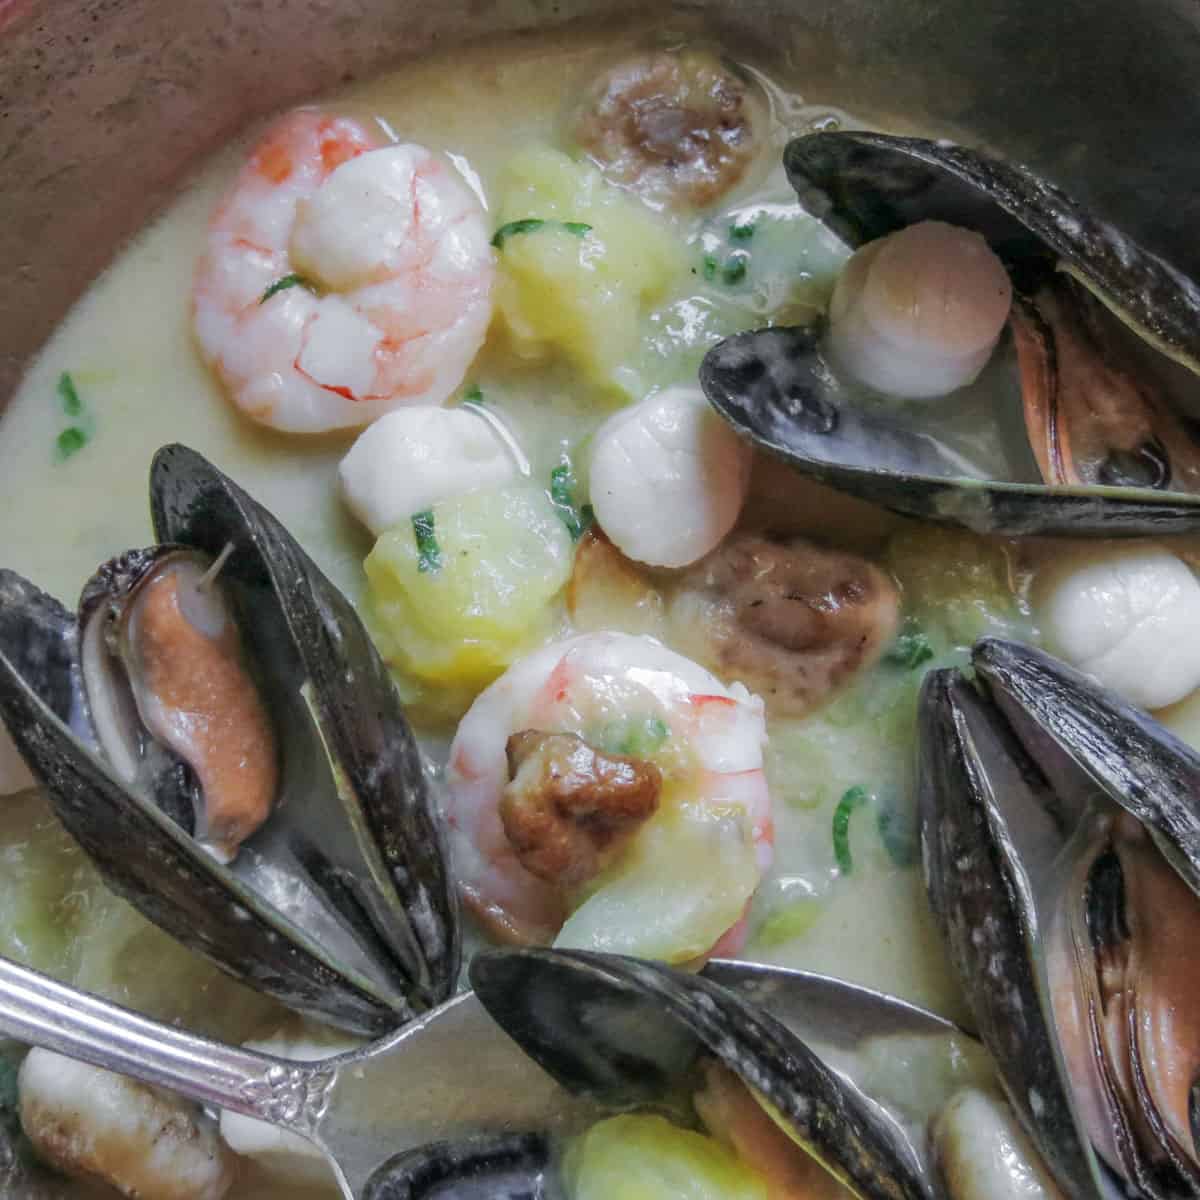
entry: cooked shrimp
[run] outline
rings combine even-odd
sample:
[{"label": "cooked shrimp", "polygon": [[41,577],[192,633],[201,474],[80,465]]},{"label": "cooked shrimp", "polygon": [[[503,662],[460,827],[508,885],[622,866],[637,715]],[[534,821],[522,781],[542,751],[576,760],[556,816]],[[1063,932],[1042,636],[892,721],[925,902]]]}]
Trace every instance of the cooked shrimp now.
[{"label": "cooked shrimp", "polygon": [[973,381],[987,363],[1007,322],[1012,300],[1012,284],[1003,265],[980,234],[937,221],[925,221],[865,245],[852,256],[841,273],[830,306],[830,350],[836,365],[863,383],[883,393],[906,398],[931,398],[945,395]]},{"label": "cooked shrimp", "polygon": [[[650,638],[609,632],[581,635],[539,650],[520,661],[479,696],[459,726],[449,757],[447,809],[458,881],[465,902],[497,936],[520,942],[558,942],[683,961],[703,955],[738,921],[772,855],[773,832],[762,755],[765,733],[762,703],[737,684],[727,689],[708,672]],[[578,804],[560,786],[569,761],[559,764],[558,795],[547,793],[533,812],[554,815],[545,835],[555,837],[555,878],[531,872],[521,859],[547,846],[514,846],[503,818],[513,825],[511,775],[519,786],[523,757],[509,767],[509,738],[527,732],[576,735],[563,747],[583,764]],[[602,833],[640,823],[617,860],[597,877],[579,908],[579,875],[571,875],[586,858],[608,847],[604,837],[579,844],[578,831],[561,828],[576,812]],[[633,759],[655,768],[637,772]],[[548,744],[535,738],[517,748]]]},{"label": "cooked shrimp", "polygon": [[457,388],[484,338],[491,311],[490,295],[494,266],[484,215],[477,198],[447,160],[416,144],[379,146],[362,124],[304,109],[281,119],[259,144],[213,218],[194,286],[194,328],[201,351],[239,409],[256,421],[284,431],[309,433],[364,425],[401,404],[440,404]]},{"label": "cooked shrimp", "polygon": [[749,485],[751,450],[713,410],[697,387],[677,386],[651,396],[609,418],[594,435],[590,466],[590,493],[597,522],[614,545],[629,558],[655,566],[680,567],[696,561],[715,548],[736,522]]},{"label": "cooked shrimp", "polygon": [[65,1174],[103,1180],[126,1196],[143,1200],[220,1200],[229,1192],[237,1173],[236,1156],[220,1141],[215,1124],[199,1108],[173,1095],[43,1049],[33,1049],[22,1064],[18,1081],[21,1127],[43,1160]]},{"label": "cooked shrimp", "polygon": [[758,533],[740,532],[681,578],[667,614],[671,629],[681,645],[724,676],[744,678],[765,697],[773,713],[800,717],[813,710],[858,672],[873,664],[892,640],[899,623],[899,595],[893,582],[880,568],[854,554],[825,548],[799,537],[778,541]]},{"label": "cooked shrimp", "polygon": [[595,81],[574,128],[577,139],[613,181],[636,188],[650,202],[704,206],[718,200],[741,180],[766,141],[766,109],[760,93],[749,80],[734,72],[707,51],[656,51],[622,62]]}]

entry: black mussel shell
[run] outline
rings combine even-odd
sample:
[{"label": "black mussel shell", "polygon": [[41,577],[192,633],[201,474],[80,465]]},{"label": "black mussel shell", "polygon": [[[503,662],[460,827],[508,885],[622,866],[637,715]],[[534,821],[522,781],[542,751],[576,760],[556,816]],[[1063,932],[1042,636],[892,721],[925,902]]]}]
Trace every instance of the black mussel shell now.
[{"label": "black mussel shell", "polygon": [[934,219],[972,229],[983,235],[1013,272],[1019,287],[1027,288],[1039,272],[1065,268],[1153,346],[1193,370],[1200,370],[1200,287],[1111,225],[1094,217],[1077,201],[1025,168],[952,143],[862,131],[815,133],[791,140],[784,152],[784,166],[802,205],[854,247],[923,220]]},{"label": "black mussel shell", "polygon": [[62,607],[10,572],[0,573],[0,715],[67,828],[99,866],[107,883],[165,930],[245,982],[316,1018],[362,1034],[380,1034],[451,994],[460,959],[458,913],[439,824],[420,756],[391,680],[354,611],[275,519],[200,455],[174,445],[156,455],[151,476],[151,499],[156,536],[216,555],[233,544],[221,572],[283,745],[280,798],[270,818],[227,867],[203,850],[153,800],[121,786],[99,754],[79,698],[77,637]]},{"label": "black mussel shell", "polygon": [[364,1189],[363,1200],[562,1200],[563,1193],[555,1168],[549,1139],[539,1133],[482,1135],[453,1142],[438,1142],[394,1156],[374,1173]]},{"label": "black mussel shell", "polygon": [[489,950],[475,956],[469,974],[479,1000],[502,1028],[565,1088],[617,1108],[649,1104],[687,1109],[686,1079],[701,1056],[714,1056],[773,1107],[797,1141],[866,1200],[929,1200],[929,1185],[913,1152],[882,1112],[833,1072],[804,1043],[765,1011],[711,980],[651,963],[605,954],[548,950]]},{"label": "black mussel shell", "polygon": [[1071,788],[1071,775],[1103,793],[1145,826],[1163,854],[1193,890],[1200,896],[1200,755],[1150,716],[1097,685],[1092,679],[1049,655],[1024,644],[987,637],[976,644],[971,658],[978,678],[1040,764],[1060,764],[1053,780],[1057,794],[1065,797]]},{"label": "black mussel shell", "polygon": [[801,474],[899,513],[939,523],[963,526],[982,533],[1111,537],[1180,534],[1200,529],[1200,495],[1093,486],[1046,486],[963,476],[961,463],[931,436],[908,429],[898,417],[863,410],[848,399],[819,352],[819,326],[771,328],[734,335],[711,348],[702,363],[698,380],[709,402],[738,433],[792,466]]},{"label": "black mussel shell", "polygon": [[929,899],[981,1037],[995,1059],[1008,1098],[1066,1194],[1074,1200],[1094,1200],[1099,1168],[1075,1111],[1053,1025],[1040,956],[1041,921],[1035,897],[1069,833],[1064,818],[1058,815],[1052,789],[999,714],[954,670],[927,674],[921,693],[918,798],[923,861]]}]

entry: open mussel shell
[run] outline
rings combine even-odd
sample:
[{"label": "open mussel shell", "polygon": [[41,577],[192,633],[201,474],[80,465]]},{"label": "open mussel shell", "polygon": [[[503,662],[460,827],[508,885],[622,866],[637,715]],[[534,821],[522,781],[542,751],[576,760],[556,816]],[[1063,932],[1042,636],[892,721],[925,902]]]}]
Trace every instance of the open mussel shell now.
[{"label": "open mussel shell", "polygon": [[1052,656],[1021,643],[987,637],[976,644],[971,658],[977,677],[1042,769],[1049,772],[1061,803],[1085,781],[1137,819],[1146,828],[1160,850],[1196,894],[1200,897],[1200,754],[1144,712],[1099,686],[1094,680]]},{"label": "open mussel shell", "polygon": [[1039,650],[990,638],[977,645],[973,659],[978,688],[954,671],[934,672],[926,679],[921,698],[919,796],[922,847],[928,894],[980,1032],[998,1065],[1008,1097],[1066,1193],[1080,1197],[1115,1191],[1156,1198],[1200,1194],[1196,1139],[1197,1021],[1192,971],[1185,948],[1200,929],[1196,886],[1199,759],[1154,722]]},{"label": "open mussel shell", "polygon": [[701,364],[699,380],[708,401],[737,432],[807,476],[904,515],[970,528],[980,533],[1111,537],[1180,534],[1200,529],[1200,495],[1096,486],[1050,486],[968,477],[959,458],[931,436],[906,427],[900,416],[866,410],[853,404],[821,356],[819,326],[768,328],[735,335],[713,346]]},{"label": "open mussel shell", "polygon": [[437,1142],[395,1156],[380,1167],[368,1181],[362,1200],[562,1200],[564,1193],[552,1164],[551,1140],[539,1133],[482,1135],[453,1142]]},{"label": "open mussel shell", "polygon": [[455,985],[459,960],[459,919],[439,825],[416,743],[389,677],[354,611],[276,520],[201,456],[179,445],[160,450],[151,471],[151,503],[156,536],[215,558],[232,546],[220,574],[280,743],[280,791],[270,816],[228,865],[219,862],[142,790],[123,783],[99,749],[81,689],[77,626],[61,606],[10,572],[0,572],[0,715],[64,824],[99,866],[107,882],[152,921],[235,976],[302,1012],[358,1033],[379,1034],[445,998]]},{"label": "open mussel shell", "polygon": [[903,406],[869,404],[840,383],[821,352],[819,329],[772,329],[740,334],[713,347],[701,367],[700,382],[711,403],[737,430],[803,473],[906,515],[1008,535],[1144,536],[1191,532],[1200,527],[1200,450],[1193,423],[1175,410],[1180,385],[1160,356],[1200,372],[1200,289],[1190,280],[1026,170],[948,143],[854,132],[813,134],[793,140],[784,151],[785,166],[802,204],[855,247],[925,219],[949,222],[981,233],[1007,266],[1017,288],[1013,324],[1019,352],[1030,447],[1010,457],[1012,478],[988,478],[930,433],[909,426]]},{"label": "open mussel shell", "polygon": [[1054,818],[1056,807],[1051,789],[995,710],[955,671],[943,669],[926,675],[920,702],[919,808],[923,859],[929,898],[981,1037],[995,1059],[1008,1098],[1066,1194],[1076,1200],[1094,1200],[1102,1173],[1081,1126],[1065,1077],[1065,1069],[1050,1011],[1039,940],[1044,931],[1034,898],[1066,841],[1065,826]]},{"label": "open mussel shell", "polygon": [[1060,269],[1069,272],[1147,342],[1193,371],[1200,371],[1200,288],[1190,279],[1109,224],[1095,218],[1073,198],[1025,168],[949,142],[860,131],[816,133],[793,139],[784,151],[784,167],[802,205],[855,247],[924,220],[939,220],[979,232],[1014,272],[1018,286],[1029,287],[1031,273]]},{"label": "open mussel shell", "polygon": [[472,960],[470,975],[477,997],[497,1023],[543,1068],[568,1090],[617,1109],[648,1105],[688,1115],[690,1099],[688,1082],[702,1057],[716,1058],[764,1101],[794,1139],[864,1200],[930,1197],[930,1185],[918,1156],[887,1115],[831,1069],[782,1023],[737,993],[709,979],[648,962],[597,953],[538,949],[483,951]]}]

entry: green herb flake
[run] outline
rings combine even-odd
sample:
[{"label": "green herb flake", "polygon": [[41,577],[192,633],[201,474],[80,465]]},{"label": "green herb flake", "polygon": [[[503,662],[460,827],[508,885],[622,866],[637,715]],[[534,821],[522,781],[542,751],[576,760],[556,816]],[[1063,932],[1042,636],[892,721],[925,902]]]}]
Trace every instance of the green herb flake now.
[{"label": "green herb flake", "polygon": [[442,564],[440,549],[435,536],[435,518],[432,510],[424,510],[411,517],[418,554],[418,572],[429,573],[440,570]]},{"label": "green herb flake", "polygon": [[591,232],[593,228],[590,224],[574,221],[561,222],[536,218],[525,218],[504,224],[495,232],[490,245],[500,250],[511,237],[536,232],[545,229],[562,232],[578,237],[582,237]]},{"label": "green herb flake", "polygon": [[745,279],[748,269],[748,255],[739,253],[731,256],[726,262],[722,270],[722,280],[726,285],[733,286],[739,284]]},{"label": "green herb flake", "polygon": [[894,804],[887,804],[880,808],[877,819],[877,824],[880,838],[890,858],[897,867],[907,869],[916,865],[919,857],[918,839],[912,812],[903,812]]},{"label": "green herb flake", "polygon": [[67,372],[63,372],[59,378],[56,389],[61,401],[62,410],[68,417],[80,417],[84,411],[84,406],[71,375]]},{"label": "green herb flake", "polygon": [[606,753],[638,758],[648,758],[661,749],[670,736],[669,726],[658,716],[642,718],[622,718],[611,722],[602,729],[598,746]]},{"label": "green herb flake", "polygon": [[752,239],[756,231],[756,223],[752,221],[745,223],[735,223],[730,226],[729,236],[732,241],[748,241]]},{"label": "green herb flake", "polygon": [[483,391],[478,384],[473,384],[464,391],[462,399],[464,403],[471,403],[481,405],[486,403]]},{"label": "green herb flake", "polygon": [[774,949],[796,940],[806,934],[816,922],[823,909],[822,903],[816,899],[804,898],[784,905],[769,914],[757,931],[754,938],[755,945],[763,949]]},{"label": "green herb flake", "polygon": [[715,255],[709,253],[704,256],[702,269],[703,277],[706,281],[714,281],[716,277],[718,266],[718,262]]},{"label": "green herb flake", "polygon": [[290,273],[273,282],[264,292],[260,298],[259,305],[264,304],[276,294],[294,287],[301,287],[309,291],[316,291],[313,284],[297,273]]},{"label": "green herb flake", "polygon": [[904,630],[899,634],[884,656],[884,661],[890,665],[907,670],[913,670],[934,658],[934,650],[928,637],[911,619],[906,621]]},{"label": "green herb flake", "polygon": [[567,529],[573,541],[577,541],[591,524],[594,518],[590,504],[581,509],[576,507],[575,500],[576,481],[570,463],[563,463],[552,470],[549,491],[550,498],[560,518]]},{"label": "green herb flake", "polygon": [[56,457],[60,462],[70,458],[84,448],[89,440],[89,434],[82,428],[78,426],[69,426],[60,433],[56,440]]},{"label": "green herb flake", "polygon": [[850,822],[853,812],[864,805],[869,797],[866,789],[860,786],[855,786],[846,791],[840,800],[834,812],[832,824],[832,833],[834,856],[839,872],[844,875],[850,874],[853,866],[849,841]]}]

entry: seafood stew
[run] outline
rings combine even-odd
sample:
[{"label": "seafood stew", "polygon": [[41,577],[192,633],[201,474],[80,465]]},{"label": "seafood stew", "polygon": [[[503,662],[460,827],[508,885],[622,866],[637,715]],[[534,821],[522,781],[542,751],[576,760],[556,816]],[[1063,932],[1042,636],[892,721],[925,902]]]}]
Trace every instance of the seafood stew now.
[{"label": "seafood stew", "polygon": [[[880,1197],[1200,1195],[1200,1014],[1188,954],[1200,880],[1196,744],[1200,746],[1200,445],[1190,404],[1199,355],[1198,286],[1056,188],[992,152],[907,136],[900,119],[830,107],[777,64],[705,37],[581,31],[416,64],[278,116],[217,156],[80,301],[0,417],[0,467],[29,516],[0,530],[0,953],[170,1022],[295,1059],[319,1058],[395,1028],[471,985],[494,1020],[557,1080],[613,1109],[590,1128],[481,1130],[469,1141],[404,1148],[367,1190],[374,1200],[405,1196]],[[337,1194],[313,1147],[48,1053],[0,1043],[0,1175],[7,1193],[202,1198]],[[722,957],[815,971],[924,1006],[934,1032],[864,1036],[851,1050],[722,985]]]}]

